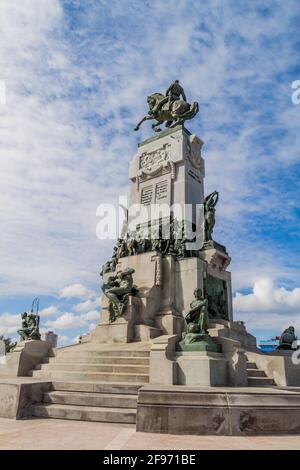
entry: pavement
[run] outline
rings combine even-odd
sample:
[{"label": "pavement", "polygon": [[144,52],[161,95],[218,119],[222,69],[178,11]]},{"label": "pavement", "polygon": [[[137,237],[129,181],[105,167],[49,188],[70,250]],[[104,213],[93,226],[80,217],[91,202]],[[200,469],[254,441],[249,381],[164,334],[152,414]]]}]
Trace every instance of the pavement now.
[{"label": "pavement", "polygon": [[222,436],[199,436],[141,433],[135,431],[135,426],[109,423],[89,422],[49,419],[11,420],[0,417],[0,450],[133,450],[231,450],[300,450],[300,435],[284,436],[258,436],[252,437]]}]

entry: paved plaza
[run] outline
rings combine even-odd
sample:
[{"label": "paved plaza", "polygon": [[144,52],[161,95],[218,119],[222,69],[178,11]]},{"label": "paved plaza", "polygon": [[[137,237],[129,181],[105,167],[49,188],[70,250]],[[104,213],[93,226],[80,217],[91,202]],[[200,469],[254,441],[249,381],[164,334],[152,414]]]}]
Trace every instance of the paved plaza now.
[{"label": "paved plaza", "polygon": [[190,449],[203,450],[212,450],[216,449],[229,450],[300,450],[300,436],[265,436],[245,437],[223,436],[198,436],[140,433],[135,431],[135,426],[106,423],[85,422],[49,419],[12,420],[0,418],[0,450],[33,450],[37,449],[52,450],[165,450],[186,450]]}]

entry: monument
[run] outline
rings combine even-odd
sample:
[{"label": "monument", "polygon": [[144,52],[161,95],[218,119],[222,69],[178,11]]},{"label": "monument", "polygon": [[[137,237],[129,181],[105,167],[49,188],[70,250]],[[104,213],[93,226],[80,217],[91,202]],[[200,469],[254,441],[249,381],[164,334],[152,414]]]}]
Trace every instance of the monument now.
[{"label": "monument", "polygon": [[28,417],[29,409],[32,416],[137,424],[138,431],[180,433],[237,435],[300,432],[300,394],[293,386],[300,386],[299,366],[292,361],[295,332],[291,327],[283,333],[280,350],[266,354],[257,349],[255,337],[248,333],[243,322],[233,320],[231,274],[228,270],[231,259],[225,246],[215,239],[214,230],[217,221],[218,190],[207,195],[204,187],[205,163],[202,153],[203,141],[185,127],[185,122],[197,115],[200,106],[194,101],[189,103],[182,85],[176,79],[164,93],[154,93],[147,97],[149,112],[135,127],[136,132],[144,121],[153,120],[152,128],[156,133],[139,144],[129,168],[129,200],[122,234],[116,242],[110,258],[105,261],[100,271],[102,294],[100,322],[89,334],[80,336],[80,344],[55,349],[49,342],[37,341],[39,326],[37,314],[31,318],[25,313],[20,333],[25,349],[19,347],[10,355],[5,356],[5,365],[0,365],[0,374],[30,375],[34,378],[36,390],[33,397],[32,387],[25,395],[25,385],[18,381],[19,393],[10,401],[19,400],[18,417]]},{"label": "monument", "polygon": [[[22,341],[31,340],[40,340],[41,336],[39,330],[40,318],[38,314],[39,304],[39,299],[35,298],[33,301],[31,311],[29,315],[26,311],[21,315],[22,321],[22,326],[20,330],[17,331],[20,336]],[[34,308],[36,305],[36,313],[34,313]]]},{"label": "monument", "polygon": [[[213,232],[216,221],[216,207],[219,197],[217,190],[205,197],[204,183],[205,166],[201,151],[204,142],[185,128],[184,123],[196,115],[199,109],[198,102],[188,103],[182,87],[176,79],[164,94],[156,93],[148,97],[149,112],[136,127],[136,131],[144,120],[155,120],[152,127],[159,135],[151,137],[139,144],[137,153],[131,162],[129,172],[130,185],[129,198],[122,238],[118,239],[110,259],[105,262],[100,272],[103,282],[103,293],[101,309],[101,322],[86,340],[108,344],[158,340],[174,338],[173,350],[176,366],[164,358],[158,359],[166,368],[164,377],[155,377],[155,372],[150,372],[150,382],[177,383],[207,385],[246,384],[246,375],[235,373],[238,369],[236,363],[247,362],[237,348],[233,347],[233,340],[238,340],[255,346],[255,339],[239,324],[234,324],[232,314],[231,276],[228,269],[230,258],[224,246],[213,240]],[[157,352],[149,354],[154,366],[150,370],[157,371],[155,360]],[[238,359],[230,359],[228,354],[237,355]],[[160,128],[164,122],[166,127],[165,132]],[[222,326],[213,329],[214,322]],[[203,373],[194,373],[203,367]],[[228,367],[231,371],[231,376],[227,372]],[[224,335],[219,338],[220,330]],[[195,356],[195,351],[202,354]]]}]

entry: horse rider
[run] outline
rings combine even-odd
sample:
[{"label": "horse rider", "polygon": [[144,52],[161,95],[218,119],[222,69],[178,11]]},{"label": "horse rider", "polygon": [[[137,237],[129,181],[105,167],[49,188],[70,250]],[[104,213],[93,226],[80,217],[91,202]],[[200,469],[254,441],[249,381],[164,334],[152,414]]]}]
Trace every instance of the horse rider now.
[{"label": "horse rider", "polygon": [[170,109],[173,102],[182,98],[183,101],[186,101],[186,96],[184,90],[180,84],[179,85],[179,80],[174,80],[168,88],[165,94],[165,97],[152,109],[151,114],[155,116],[161,110],[163,105],[168,102],[169,109]]},{"label": "horse rider", "polygon": [[168,99],[169,107],[171,104],[171,103],[177,100],[180,100],[181,96],[184,102],[185,100],[186,102],[186,96],[184,90],[180,84],[179,85],[179,80],[175,80],[169,87],[166,92],[165,94]]}]

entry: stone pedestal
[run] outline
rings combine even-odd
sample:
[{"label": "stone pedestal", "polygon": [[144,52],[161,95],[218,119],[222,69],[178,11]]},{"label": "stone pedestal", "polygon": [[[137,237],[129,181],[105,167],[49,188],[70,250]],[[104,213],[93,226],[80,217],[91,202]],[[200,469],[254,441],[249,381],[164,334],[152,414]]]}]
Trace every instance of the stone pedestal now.
[{"label": "stone pedestal", "polygon": [[[184,327],[184,316],[189,312],[195,289],[200,288],[208,300],[210,320],[226,321],[230,327],[232,320],[231,275],[226,270],[231,260],[224,247],[212,240],[203,244],[203,223],[197,236],[198,246],[193,248],[189,245],[175,244],[175,234],[172,243],[162,243],[162,239],[167,238],[170,234],[156,232],[158,244],[152,243],[153,227],[164,228],[167,221],[173,220],[176,227],[175,233],[184,221],[201,224],[203,220],[204,185],[204,161],[201,155],[202,141],[182,126],[167,130],[140,143],[137,152],[130,165],[129,176],[131,183],[128,205],[128,219],[124,232],[135,241],[130,247],[131,256],[123,256],[127,249],[120,249],[117,264],[113,263],[114,271],[103,275],[104,282],[112,275],[131,267],[134,271],[133,281],[138,290],[136,296],[131,297],[122,317],[110,324],[109,320],[108,299],[103,295],[102,300],[101,322],[89,336],[92,341],[104,343],[144,341],[154,341],[150,359],[150,383],[159,383],[163,380],[160,366],[163,362],[167,371],[166,383],[184,383],[184,371],[188,371],[187,384],[194,380],[199,384],[203,383],[212,385],[220,383],[224,384],[230,380],[225,373],[226,364],[232,363],[224,355],[204,356],[210,352],[222,353],[222,341],[216,341],[207,336],[206,340],[192,345],[191,354],[186,360],[176,354]],[[211,300],[213,296],[222,307],[221,313],[216,312],[216,307]],[[202,383],[197,368],[200,362],[203,374]],[[163,338],[173,338],[165,344]],[[160,336],[163,343],[156,342]],[[152,205],[156,205],[154,213]],[[136,217],[140,209],[140,217]],[[181,235],[188,236],[184,231]]]},{"label": "stone pedestal", "polygon": [[[203,182],[204,176],[204,161],[200,154],[203,143],[196,135],[192,134],[182,126],[177,126],[176,128],[167,130],[145,141],[140,143],[137,154],[131,162],[129,176],[132,183],[130,192],[129,207],[140,203],[146,210],[139,223],[153,222],[162,216],[152,216],[146,211],[153,204],[170,206],[175,205],[184,210],[184,204],[203,204],[204,192]],[[131,219],[129,212],[129,230],[135,230],[137,226],[135,213]],[[183,211],[182,219],[186,218]]]},{"label": "stone pedestal", "polygon": [[213,386],[228,385],[227,366],[227,360],[223,355],[215,352],[198,351],[196,352],[177,352],[175,356],[177,363],[177,384],[182,385]]},{"label": "stone pedestal", "polygon": [[135,325],[140,324],[140,299],[130,296],[123,316],[112,323],[109,322],[109,314],[107,304],[108,304],[107,299],[104,299],[103,304],[104,306],[102,310],[102,321],[91,334],[91,340],[102,343],[131,342],[136,340],[135,331]]},{"label": "stone pedestal", "polygon": [[4,361],[0,365],[0,377],[3,376],[13,377],[24,376],[45,358],[52,354],[52,345],[46,341],[36,340],[29,340],[18,343],[12,352],[8,354],[4,357]]}]

